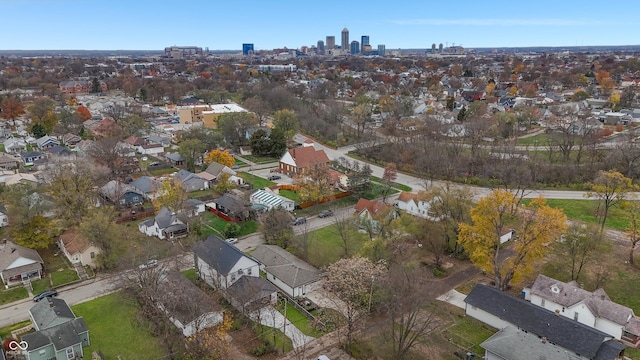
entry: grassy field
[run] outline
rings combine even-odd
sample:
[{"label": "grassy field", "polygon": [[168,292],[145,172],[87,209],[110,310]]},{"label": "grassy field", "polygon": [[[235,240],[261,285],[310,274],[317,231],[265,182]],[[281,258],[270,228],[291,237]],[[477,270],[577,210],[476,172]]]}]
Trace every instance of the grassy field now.
[{"label": "grassy field", "polygon": [[[286,308],[286,318],[293,324],[303,333],[306,335],[317,338],[323,335],[323,332],[315,328],[313,321],[301,312],[288,302],[287,301]],[[284,315],[285,314],[284,307],[284,303],[280,303],[278,307],[278,311]]]},{"label": "grassy field", "polygon": [[242,156],[243,158],[256,164],[263,164],[277,162],[279,161],[279,158],[277,158],[266,156],[260,156],[248,155],[246,156]]},{"label": "grassy field", "polygon": [[518,138],[517,141],[517,145],[520,146],[546,146],[550,144],[550,139],[549,134],[542,133],[537,135],[529,137],[523,138]]},{"label": "grassy field", "polygon": [[[595,211],[598,206],[598,202],[594,200],[573,200],[547,199],[547,204],[552,207],[557,208],[562,208],[569,219],[588,223],[597,224],[598,220],[595,216]],[[605,226],[617,230],[623,230],[627,227],[628,221],[625,210],[618,207],[614,207],[610,209]],[[525,199],[523,203],[528,204],[531,200]]]},{"label": "grassy field", "polygon": [[0,329],[0,339],[4,340],[5,339],[9,337],[10,337],[12,331],[16,330],[31,324],[31,320],[27,320],[22,322],[6,327]]},{"label": "grassy field", "polygon": [[152,334],[150,327],[136,318],[136,305],[127,299],[120,293],[114,293],[86,302],[71,307],[76,315],[83,317],[90,331],[91,346],[84,349],[86,355],[100,349],[107,359],[118,359],[127,360],[131,359],[142,360],[147,359],[151,360],[159,358],[165,355],[162,350],[162,346]]},{"label": "grassy field", "polygon": [[[207,235],[213,234],[219,236],[224,233],[224,231],[228,223],[227,221],[221,218],[210,212],[206,212],[201,215],[206,219],[205,223],[211,227],[211,228],[205,226],[203,232]],[[237,223],[241,226],[238,236],[239,237],[254,233],[258,230],[258,223],[253,220],[242,222]],[[216,230],[212,230],[212,228]]]},{"label": "grassy field", "polygon": [[268,187],[275,184],[275,183],[266,179],[245,172],[241,172],[237,175],[239,176],[247,183],[251,184],[256,189]]},{"label": "grassy field", "polygon": [[[338,233],[335,225],[331,225],[308,233],[308,253],[314,255],[309,257],[308,262],[317,268],[322,268],[331,264],[343,257],[345,253],[344,249],[344,245],[342,240]],[[365,243],[368,241],[368,235],[359,233],[355,228],[350,230],[348,243],[349,247],[349,254],[357,254]],[[293,242],[300,242],[303,235],[297,235]]]},{"label": "grassy field", "polygon": [[[401,191],[405,191],[409,192],[413,189],[409,186],[402,184],[394,182],[392,182],[390,186]],[[376,182],[382,184],[384,183],[384,180],[380,178],[373,176],[371,176],[371,180],[374,182]]]},{"label": "grassy field", "polygon": [[0,291],[0,305],[5,304],[24,299],[28,297],[28,293],[26,289],[22,286],[16,286],[18,287],[13,287],[9,289],[3,290]]},{"label": "grassy field", "polygon": [[79,278],[76,271],[72,269],[60,269],[56,271],[51,273],[50,273],[53,283],[53,287],[57,287],[74,281],[79,280]]},{"label": "grassy field", "polygon": [[198,277],[198,275],[195,269],[189,269],[187,270],[182,272],[183,276],[188,279],[193,283],[195,283]]},{"label": "grassy field", "polygon": [[300,203],[300,199],[298,193],[294,191],[288,190],[286,190],[282,189],[284,190],[279,190],[279,195],[294,201],[294,202],[298,204]]},{"label": "grassy field", "polygon": [[[459,348],[474,352],[476,354],[483,354],[484,350],[480,346],[480,344],[494,334],[496,330],[487,326],[479,321],[467,316],[455,316],[453,319],[453,324],[449,324],[447,328],[438,335],[443,336],[438,340],[432,338],[430,339],[442,343],[447,341],[455,345]],[[463,314],[464,310],[457,309],[453,311],[460,314]]]}]

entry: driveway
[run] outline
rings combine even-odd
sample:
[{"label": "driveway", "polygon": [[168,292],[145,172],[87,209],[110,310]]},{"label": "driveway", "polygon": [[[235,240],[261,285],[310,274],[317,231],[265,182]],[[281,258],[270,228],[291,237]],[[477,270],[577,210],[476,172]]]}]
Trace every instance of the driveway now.
[{"label": "driveway", "polygon": [[[249,315],[252,320],[258,322],[263,325],[279,329],[284,332],[286,336],[292,340],[294,348],[298,348],[316,339],[315,338],[305,335],[288,320],[276,309],[272,306],[267,306],[256,311]],[[284,325],[286,320],[286,326]]]}]

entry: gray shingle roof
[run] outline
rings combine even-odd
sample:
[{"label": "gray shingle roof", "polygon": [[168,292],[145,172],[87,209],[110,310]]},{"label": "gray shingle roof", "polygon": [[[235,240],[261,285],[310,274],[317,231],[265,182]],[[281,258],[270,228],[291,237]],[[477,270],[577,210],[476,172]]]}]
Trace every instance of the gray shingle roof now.
[{"label": "gray shingle roof", "polygon": [[548,359],[579,360],[585,359],[557,346],[550,342],[542,342],[538,336],[522,331],[510,326],[508,326],[495,334],[481,344],[482,347],[490,352],[499,356],[503,359],[533,360]]},{"label": "gray shingle roof", "polygon": [[31,249],[15,244],[8,240],[6,243],[0,243],[0,270],[6,278],[14,276],[25,270],[31,270],[26,267],[22,266],[10,269],[6,269],[11,265],[19,258],[22,257],[33,262],[33,263],[25,266],[31,266],[36,270],[40,270],[42,267],[43,261],[42,259],[36,250]]},{"label": "gray shingle roof", "polygon": [[213,202],[227,209],[229,209],[235,212],[238,212],[243,210],[247,207],[244,201],[231,195],[225,193],[220,197],[214,200]]},{"label": "gray shingle roof", "polygon": [[289,286],[294,288],[320,280],[320,274],[319,270],[276,245],[263,245],[258,246],[252,254],[253,257],[265,266],[265,270],[272,274]]},{"label": "gray shingle roof", "polygon": [[68,305],[64,300],[52,297],[46,297],[32,307],[29,311],[34,322],[34,326],[39,330],[43,330],[61,323],[69,321],[76,317]]},{"label": "gray shingle roof", "polygon": [[159,189],[161,185],[159,181],[152,177],[146,176],[142,176],[130,183],[131,187],[132,186],[141,192],[146,193],[144,194],[152,193]]},{"label": "gray shingle roof", "polygon": [[82,318],[76,318],[74,319],[47,329],[24,335],[21,339],[25,341],[29,344],[29,349],[35,350],[40,348],[49,344],[53,344],[55,350],[59,351],[77,344],[81,344],[82,340],[78,335],[88,331],[86,324]]},{"label": "gray shingle roof", "polygon": [[197,242],[193,247],[194,254],[205,262],[212,268],[224,276],[228,275],[235,264],[242,258],[247,256],[234,246],[214,235],[209,235],[209,237],[204,241]]},{"label": "gray shingle roof", "polygon": [[278,290],[273,284],[261,277],[247,276],[242,276],[226,290],[230,296],[241,304],[245,305],[246,304],[270,295]]},{"label": "gray shingle roof", "polygon": [[[551,342],[590,359],[602,360],[615,358],[604,357],[609,352],[602,349],[604,342],[613,338],[600,331],[557,314],[519,298],[514,297],[495,288],[484,285],[476,285],[465,299],[466,304],[479,308],[517,327],[540,337],[545,337]],[[598,351],[602,351],[602,357],[597,356]]]},{"label": "gray shingle roof", "polygon": [[175,270],[168,270],[163,275],[163,281],[159,284],[161,296],[159,298],[159,302],[161,302],[170,315],[175,317],[184,325],[188,324],[204,314],[221,311],[222,307],[214,301],[203,291],[186,278],[179,272]]}]

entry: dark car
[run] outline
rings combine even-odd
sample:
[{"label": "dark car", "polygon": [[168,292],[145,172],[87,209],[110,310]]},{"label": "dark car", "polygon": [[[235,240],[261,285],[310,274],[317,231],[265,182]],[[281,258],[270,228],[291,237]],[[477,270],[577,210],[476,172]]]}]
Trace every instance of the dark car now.
[{"label": "dark car", "polygon": [[333,216],[333,211],[331,210],[322,210],[318,215],[319,218],[330,217],[328,216]]},{"label": "dark car", "polygon": [[57,290],[53,289],[55,290],[47,290],[35,296],[34,296],[33,300],[34,302],[38,302],[43,299],[47,297],[56,297],[58,294]]},{"label": "dark car", "polygon": [[268,178],[268,180],[272,181],[275,180],[281,179],[281,176],[277,175],[270,175]]},{"label": "dark car", "polygon": [[296,217],[292,223],[292,225],[298,225],[305,224],[306,222],[306,218],[304,217]]}]

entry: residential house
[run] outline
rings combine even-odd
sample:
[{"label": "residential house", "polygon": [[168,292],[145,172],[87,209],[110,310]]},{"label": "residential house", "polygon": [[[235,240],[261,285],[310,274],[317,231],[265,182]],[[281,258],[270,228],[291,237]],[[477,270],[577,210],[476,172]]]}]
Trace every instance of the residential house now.
[{"label": "residential house", "polygon": [[96,257],[102,250],[96,246],[80,233],[77,228],[73,227],[68,229],[62,234],[60,236],[58,240],[58,246],[63,253],[72,264],[78,264],[82,266],[89,266],[95,269],[96,267]]},{"label": "residential house", "polygon": [[77,153],[59,145],[54,145],[54,146],[50,148],[49,153],[52,157],[58,158],[73,159],[75,158]]},{"label": "residential house", "polygon": [[381,229],[382,225],[380,222],[380,216],[386,216],[385,213],[388,212],[390,217],[394,216],[392,211],[394,209],[389,205],[381,201],[375,200],[368,200],[364,198],[360,198],[355,206],[355,214],[358,220],[360,228],[366,229],[371,233],[378,233]]},{"label": "residential house", "polygon": [[62,144],[63,144],[67,146],[76,146],[83,139],[79,136],[74,134],[68,133],[62,136]]},{"label": "residential house", "polygon": [[237,175],[236,171],[233,170],[227,166],[214,161],[210,164],[209,164],[207,168],[204,172],[205,172],[213,176],[215,182],[221,174],[225,173],[230,174],[229,181],[240,185],[244,183],[243,179]]},{"label": "residential house", "polygon": [[222,290],[225,297],[237,308],[242,312],[250,303],[263,302],[274,303],[277,298],[276,291],[270,283],[259,276],[259,263],[254,259],[248,256],[233,245],[214,235],[210,235],[205,241],[197,242],[193,247],[195,268],[200,278],[214,288]]},{"label": "residential house", "polygon": [[104,199],[119,207],[125,207],[142,204],[144,201],[144,194],[129,184],[126,184],[116,180],[111,180],[99,189],[99,193],[102,197]]},{"label": "residential house", "polygon": [[124,143],[128,145],[131,149],[137,149],[138,146],[142,146],[146,143],[144,139],[140,137],[132,136],[130,136],[124,140]]},{"label": "residential house", "polygon": [[27,143],[23,140],[24,139],[11,137],[3,141],[4,148],[6,153],[13,154],[18,154],[27,150]]},{"label": "residential house", "polygon": [[39,149],[44,150],[50,149],[54,146],[56,145],[60,145],[60,143],[58,139],[54,137],[47,135],[41,137],[36,140],[36,145]]},{"label": "residential house", "polygon": [[0,182],[4,183],[5,185],[24,184],[36,185],[40,183],[40,181],[34,173],[13,173],[15,174],[0,177],[1,181]]},{"label": "residential house", "polygon": [[631,308],[613,302],[602,288],[590,292],[581,288],[575,280],[567,283],[540,274],[531,287],[527,287],[523,291],[526,300],[530,300],[532,304],[539,306],[555,313],[599,330],[635,348],[640,347],[640,320],[635,315]]},{"label": "residential house", "polygon": [[172,166],[179,167],[184,165],[185,159],[177,152],[172,152],[174,153],[169,153],[165,155],[165,158]]},{"label": "residential house", "polygon": [[206,211],[205,203],[202,201],[198,199],[190,199],[192,198],[185,200],[183,204],[184,208],[182,212],[186,214],[189,217],[194,217]]},{"label": "residential house", "polygon": [[499,240],[500,244],[502,244],[506,242],[511,240],[514,237],[515,231],[514,229],[504,227],[506,228],[501,228]]},{"label": "residential house", "polygon": [[252,255],[260,264],[260,270],[266,273],[266,278],[285,293],[294,298],[302,296],[317,288],[320,278],[320,271],[287,251],[276,245],[269,245],[263,244],[256,247]]},{"label": "residential house", "polygon": [[224,316],[224,310],[217,302],[212,300],[209,296],[178,271],[174,270],[166,270],[161,274],[156,294],[159,307],[166,313],[170,320],[182,333],[185,337],[189,337],[202,330],[208,327],[213,326],[221,322]]},{"label": "residential house", "polygon": [[295,202],[292,200],[276,194],[270,191],[260,189],[256,191],[251,194],[249,200],[252,205],[262,205],[266,211],[279,208],[289,211],[293,211],[295,208]]},{"label": "residential house", "polygon": [[154,236],[160,239],[166,239],[171,240],[186,236],[188,235],[188,225],[183,222],[174,211],[162,206],[155,217],[142,222],[138,224],[139,231],[149,236]]},{"label": "residential house", "polygon": [[19,160],[15,157],[11,155],[3,153],[0,153],[0,169],[8,170],[12,170],[17,168],[19,165]]},{"label": "residential house", "polygon": [[163,145],[159,144],[144,144],[146,145],[141,145],[136,148],[136,151],[141,154],[148,155],[156,155],[160,154],[164,152],[164,148]]},{"label": "residential house", "polygon": [[436,220],[428,214],[434,200],[434,196],[424,191],[419,191],[417,194],[404,191],[402,191],[399,195],[394,204],[399,210],[403,210],[412,215],[427,219]]},{"label": "residential house", "polygon": [[197,175],[186,170],[182,169],[173,175],[176,180],[180,182],[182,188],[187,192],[191,192],[204,190],[209,188],[209,181],[202,178]]},{"label": "residential house", "polygon": [[81,157],[87,157],[95,143],[93,140],[83,140],[76,144],[76,145],[74,149]]},{"label": "residential house", "polygon": [[[487,340],[485,359],[521,360],[540,359],[539,354],[547,353],[549,344],[556,346],[561,357],[550,357],[554,359],[559,358],[606,360],[619,359],[626,346],[611,336],[598,330],[550,311],[519,298],[513,296],[496,288],[480,284],[475,286],[465,299],[465,314],[470,316],[500,331],[493,340],[511,336],[512,332],[510,328],[536,336],[539,341],[539,347],[526,348],[533,353],[519,352],[513,353],[513,343],[500,343]],[[566,356],[571,353],[571,357]]]},{"label": "residential house", "polygon": [[0,277],[6,288],[15,285],[21,285],[23,281],[30,279],[39,280],[44,272],[42,259],[36,250],[30,249],[16,244],[8,240],[3,240],[0,243]]},{"label": "residential house", "polygon": [[79,81],[73,80],[71,81],[63,81],[59,83],[59,88],[62,93],[67,94],[71,94],[88,93],[91,89],[92,84],[86,80],[81,80]]},{"label": "residential house", "polygon": [[146,140],[148,145],[149,144],[158,144],[163,146],[164,147],[169,147],[171,144],[171,137],[169,136],[149,135]]},{"label": "residential house", "polygon": [[251,146],[241,146],[239,147],[240,155],[244,156],[251,155],[252,155],[252,150]]},{"label": "residential house", "polygon": [[42,159],[46,158],[46,154],[41,152],[35,151],[24,151],[20,153],[20,157],[22,161],[25,166],[31,166],[35,165],[35,163]]},{"label": "residential house", "polygon": [[21,340],[27,343],[26,360],[72,360],[85,358],[83,348],[90,345],[89,332],[87,325],[82,317],[76,317],[66,302],[60,298],[47,297],[34,305],[29,311],[30,318],[35,331],[22,336]]},{"label": "residential house", "polygon": [[213,200],[213,202],[206,204],[214,209],[232,218],[237,219],[241,221],[245,221],[249,219],[254,217],[253,211],[249,205],[243,200],[236,196],[226,193],[220,197]]},{"label": "residential house", "polygon": [[8,217],[8,213],[5,206],[4,205],[0,205],[0,227],[4,227],[8,225],[9,224]]},{"label": "residential house", "polygon": [[141,193],[142,193],[145,199],[152,201],[160,195],[159,190],[161,189],[162,185],[160,181],[153,177],[147,176],[141,176],[129,184],[132,186]]},{"label": "residential house", "polygon": [[279,163],[279,171],[290,176],[303,173],[305,170],[317,167],[323,167],[328,168],[329,164],[329,158],[323,150],[317,150],[312,146],[305,146],[301,147],[290,149],[284,154]]}]

